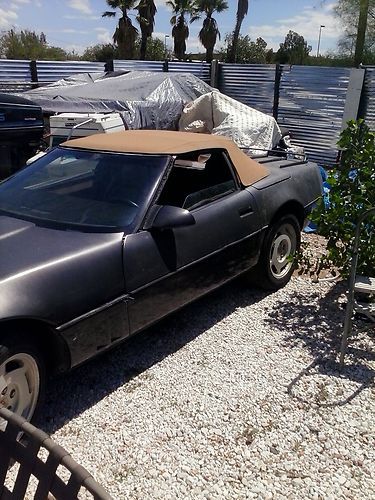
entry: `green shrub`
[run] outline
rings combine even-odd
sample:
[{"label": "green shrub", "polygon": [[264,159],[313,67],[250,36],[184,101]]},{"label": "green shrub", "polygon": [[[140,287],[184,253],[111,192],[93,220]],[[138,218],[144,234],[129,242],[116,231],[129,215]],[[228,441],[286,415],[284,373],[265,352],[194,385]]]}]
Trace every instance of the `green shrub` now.
[{"label": "green shrub", "polygon": [[[320,200],[312,215],[313,222],[317,224],[319,233],[327,238],[327,255],[323,259],[325,265],[339,269],[343,277],[348,276],[349,272],[356,226],[360,214],[371,207],[375,207],[375,134],[371,132],[366,124],[361,120],[357,122],[353,121],[348,123],[348,127],[342,132],[338,144],[343,153],[339,168],[329,172],[328,183],[332,186],[329,195],[329,207],[325,207],[324,200]],[[359,265],[357,270],[359,274],[375,276],[375,239],[374,235],[375,223],[375,218],[371,217],[363,226],[361,236]]]}]

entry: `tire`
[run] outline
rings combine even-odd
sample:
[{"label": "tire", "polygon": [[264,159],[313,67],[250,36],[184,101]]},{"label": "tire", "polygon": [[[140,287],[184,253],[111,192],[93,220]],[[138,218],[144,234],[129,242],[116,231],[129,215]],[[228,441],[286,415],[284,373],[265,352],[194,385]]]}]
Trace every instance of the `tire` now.
[{"label": "tire", "polygon": [[260,287],[267,290],[277,290],[285,286],[289,281],[295,268],[295,262],[294,257],[299,250],[301,238],[301,229],[297,219],[292,213],[281,217],[271,225],[264,239],[259,260],[257,264],[251,272],[252,280]]},{"label": "tire", "polygon": [[[23,417],[28,421],[32,421],[36,415],[43,399],[44,395],[46,374],[45,365],[43,358],[37,347],[29,343],[21,336],[16,333],[13,335],[9,335],[5,337],[0,337],[0,408],[4,407]],[[0,419],[0,428],[2,423]]]}]

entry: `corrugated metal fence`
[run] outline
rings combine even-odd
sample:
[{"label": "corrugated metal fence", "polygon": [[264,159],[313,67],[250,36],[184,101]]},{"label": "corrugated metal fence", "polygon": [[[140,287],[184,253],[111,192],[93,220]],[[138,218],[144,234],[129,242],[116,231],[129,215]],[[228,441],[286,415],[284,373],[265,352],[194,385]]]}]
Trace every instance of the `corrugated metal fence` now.
[{"label": "corrugated metal fence", "polygon": [[336,144],[341,130],[350,73],[350,69],[303,66],[282,66],[278,68],[273,65],[243,65],[221,64],[219,75],[219,89],[224,93],[250,106],[277,117],[278,123],[291,131],[294,143],[303,146],[311,159],[330,166],[335,162],[337,155],[337,149]]},{"label": "corrugated metal fence", "polygon": [[[341,129],[349,83],[350,69],[344,68],[329,68],[304,66],[246,65],[224,64],[220,63],[215,81],[216,87],[224,93],[254,108],[277,117],[279,124],[290,129],[295,143],[304,146],[311,158],[324,164],[332,164],[335,160],[337,153],[336,143]],[[109,66],[102,63],[79,61],[21,61],[0,59],[0,91],[15,92],[38,85],[52,82],[71,75],[84,72],[101,72],[109,67],[116,71],[146,70],[160,72],[190,72],[207,82],[211,82],[211,65],[202,62],[150,61],[113,61]],[[365,102],[365,116],[370,126],[375,129],[375,67],[367,67],[364,92]]]},{"label": "corrugated metal fence", "polygon": [[47,83],[56,81],[70,76],[74,74],[102,72],[104,71],[104,63],[97,62],[77,61],[36,61],[37,80],[41,83]]},{"label": "corrugated metal fence", "polygon": [[364,106],[366,121],[369,126],[372,130],[375,130],[375,66],[370,66],[366,68],[366,73],[364,91]]},{"label": "corrugated metal fence", "polygon": [[25,90],[30,88],[27,82],[31,82],[31,78],[30,61],[18,60],[10,60],[0,59],[0,92],[17,92]]},{"label": "corrugated metal fence", "polygon": [[233,98],[247,105],[269,114],[273,112],[276,73],[275,69],[275,65],[248,65],[220,64],[218,87],[220,91]]},{"label": "corrugated metal fence", "polygon": [[141,71],[166,72],[185,72],[193,74],[208,83],[210,82],[211,68],[210,64],[203,62],[194,62],[162,61],[148,61],[122,60],[115,60],[113,63],[113,69],[116,71],[122,70],[123,71]]},{"label": "corrugated metal fence", "polygon": [[211,65],[207,63],[203,62],[179,62],[173,61],[168,63],[168,72],[185,72],[193,74],[201,79],[207,83],[210,83]]},{"label": "corrugated metal fence", "polygon": [[350,75],[350,69],[329,67],[287,66],[282,69],[280,88],[280,95],[278,113],[278,123],[291,131],[294,143],[303,146],[311,159],[326,164],[333,164],[337,156],[337,149],[336,144],[341,130]]},{"label": "corrugated metal fence", "polygon": [[113,60],[113,67],[114,71],[142,71],[163,72],[164,70],[164,61],[146,61],[124,60]]}]

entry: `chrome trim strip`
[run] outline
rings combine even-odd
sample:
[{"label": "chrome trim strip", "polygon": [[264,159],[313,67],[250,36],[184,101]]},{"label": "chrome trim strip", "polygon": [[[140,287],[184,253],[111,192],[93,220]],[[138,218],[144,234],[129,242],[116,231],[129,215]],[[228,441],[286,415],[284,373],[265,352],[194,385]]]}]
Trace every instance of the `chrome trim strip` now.
[{"label": "chrome trim strip", "polygon": [[80,316],[68,322],[57,327],[55,330],[62,331],[72,326],[101,312],[121,302],[126,302],[133,299],[129,294],[125,294],[111,301]]}]

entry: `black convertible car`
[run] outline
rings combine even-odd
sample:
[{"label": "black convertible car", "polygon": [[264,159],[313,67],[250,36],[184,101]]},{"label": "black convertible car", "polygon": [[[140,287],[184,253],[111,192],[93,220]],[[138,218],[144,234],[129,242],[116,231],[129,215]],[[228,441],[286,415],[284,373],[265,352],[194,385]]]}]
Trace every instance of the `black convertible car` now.
[{"label": "black convertible car", "polygon": [[41,398],[46,374],[66,371],[152,324],[165,316],[240,274],[249,275],[265,288],[276,289],[285,285],[293,272],[293,255],[298,248],[303,221],[321,192],[321,180],[317,165],[304,161],[269,156],[257,161],[248,157],[229,140],[221,137],[179,132],[143,131],[125,132],[94,136],[67,142],[0,184],[0,404],[31,420]]}]

